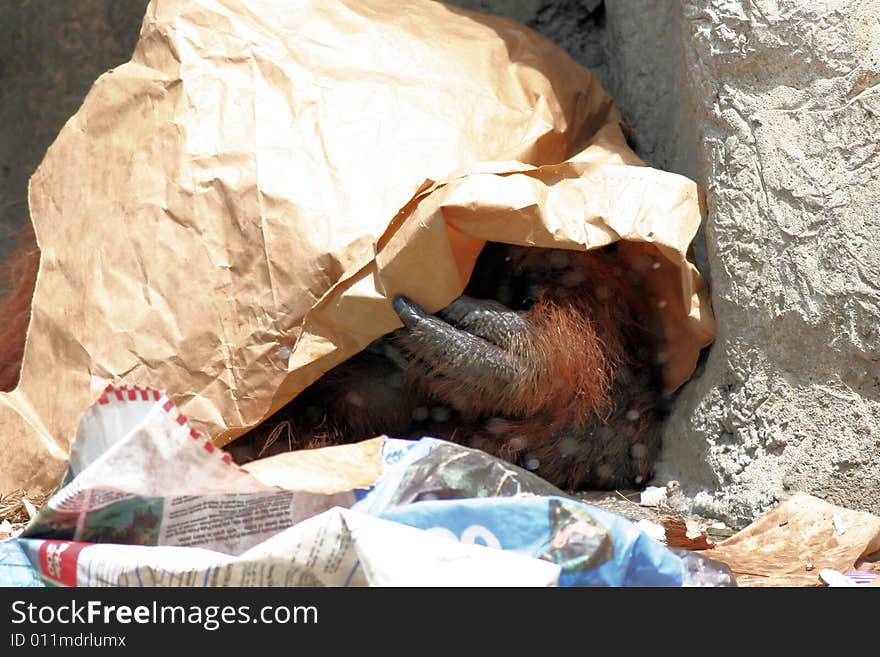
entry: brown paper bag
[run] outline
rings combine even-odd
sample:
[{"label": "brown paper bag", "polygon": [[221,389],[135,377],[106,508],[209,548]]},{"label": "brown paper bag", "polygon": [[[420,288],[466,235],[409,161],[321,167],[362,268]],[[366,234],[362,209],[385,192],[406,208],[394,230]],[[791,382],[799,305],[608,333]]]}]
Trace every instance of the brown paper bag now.
[{"label": "brown paper bag", "polygon": [[735,575],[740,586],[821,586],[819,575],[822,569],[828,568],[844,572],[852,570],[861,558],[880,550],[880,516],[839,507],[804,493],[796,493],[789,499],[776,505],[740,532],[703,554],[727,563]]},{"label": "brown paper bag", "polygon": [[666,384],[673,390],[691,375],[699,350],[714,336],[704,283],[685,255],[701,219],[697,185],[682,177],[648,168],[625,146],[615,105],[593,77],[550,42],[521,25],[421,0],[250,0],[155,0],[149,5],[133,60],[101,76],[49,150],[30,183],[30,212],[42,255],[19,386],[0,398],[0,492],[21,488],[44,492],[58,482],[77,420],[109,383],[166,389],[194,425],[220,446],[262,421],[325,372],[400,324],[387,299],[402,291],[432,312],[460,295],[485,240],[589,250],[622,239],[634,259],[646,248],[663,258],[651,293],[666,302],[665,329],[670,345]]}]

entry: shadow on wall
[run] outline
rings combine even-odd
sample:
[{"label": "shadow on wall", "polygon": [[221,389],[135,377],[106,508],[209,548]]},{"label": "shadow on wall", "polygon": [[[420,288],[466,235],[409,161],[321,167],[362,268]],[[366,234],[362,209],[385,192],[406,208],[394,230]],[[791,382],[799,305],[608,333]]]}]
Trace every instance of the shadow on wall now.
[{"label": "shadow on wall", "polygon": [[6,257],[13,248],[13,236],[28,219],[27,196],[28,181],[65,122],[76,112],[95,79],[104,72],[129,60],[137,40],[147,0],[7,0],[0,4],[0,81],[3,91],[0,95],[0,258]]}]

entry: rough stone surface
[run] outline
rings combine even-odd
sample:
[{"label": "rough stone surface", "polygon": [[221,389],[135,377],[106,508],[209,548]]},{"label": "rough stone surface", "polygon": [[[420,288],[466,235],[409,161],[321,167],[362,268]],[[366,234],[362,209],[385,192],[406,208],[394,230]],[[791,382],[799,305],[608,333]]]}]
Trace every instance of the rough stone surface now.
[{"label": "rough stone surface", "polygon": [[[555,39],[582,63],[594,69],[633,126],[633,145],[650,164],[696,178],[707,190],[706,246],[697,238],[696,262],[710,277],[720,334],[696,378],[682,390],[665,432],[665,448],[657,480],[678,479],[682,485],[672,502],[681,509],[741,524],[798,489],[843,506],[880,513],[880,229],[878,169],[880,165],[880,4],[875,0],[756,0],[748,3],[713,0],[660,3],[643,0],[608,0],[592,34],[573,35],[559,24],[577,15],[572,3],[539,2],[529,24]],[[483,7],[504,11],[504,2],[483,2]],[[548,6],[569,5],[567,14]]]},{"label": "rough stone surface", "polygon": [[699,512],[745,522],[766,507],[800,489],[845,507],[880,513],[880,212],[880,141],[880,4],[875,0],[761,0],[751,3],[704,0],[684,2],[682,20],[688,73],[696,106],[697,126],[709,211],[706,232],[713,284],[712,299],[721,330],[702,375],[687,387],[666,430],[663,476],[681,480],[683,495],[677,502]]}]

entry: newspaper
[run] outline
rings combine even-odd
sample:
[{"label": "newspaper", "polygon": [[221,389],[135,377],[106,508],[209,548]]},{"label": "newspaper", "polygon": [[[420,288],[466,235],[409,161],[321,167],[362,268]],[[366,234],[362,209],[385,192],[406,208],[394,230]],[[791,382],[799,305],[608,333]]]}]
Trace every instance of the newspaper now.
[{"label": "newspaper", "polygon": [[[693,583],[687,562],[622,518],[574,500],[535,475],[476,450],[431,438],[412,441],[381,438],[356,445],[314,450],[306,456],[311,470],[323,460],[333,485],[320,492],[296,487],[303,455],[281,455],[242,469],[191,427],[167,396],[154,390],[110,387],[82,420],[73,443],[67,483],[47,503],[18,538],[0,543],[0,580],[23,586],[38,583],[67,586],[563,586],[592,585],[681,586]],[[363,463],[363,471],[379,473],[366,486],[363,473],[352,474],[350,486],[333,468],[351,449],[360,455],[374,453],[380,464]],[[734,582],[727,572],[719,572],[721,584]]]}]

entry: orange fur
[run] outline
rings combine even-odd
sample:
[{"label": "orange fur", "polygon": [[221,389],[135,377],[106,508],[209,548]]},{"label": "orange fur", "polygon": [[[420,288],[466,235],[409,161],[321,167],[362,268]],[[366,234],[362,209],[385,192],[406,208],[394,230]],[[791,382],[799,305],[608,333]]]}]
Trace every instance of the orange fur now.
[{"label": "orange fur", "polygon": [[[661,414],[657,402],[662,381],[655,357],[660,348],[659,328],[643,297],[644,293],[631,271],[623,269],[612,254],[601,251],[567,255],[572,262],[563,272],[543,271],[546,278],[538,300],[528,313],[533,329],[523,349],[531,370],[504,409],[508,419],[496,420],[474,435],[471,444],[507,459],[531,464],[541,475],[560,486],[578,488],[585,484],[602,488],[645,482],[650,478],[659,448],[658,426]],[[527,252],[524,260],[547,257],[546,253]],[[567,281],[572,271],[580,275]],[[537,266],[532,261],[519,266]]]},{"label": "orange fur", "polygon": [[28,226],[17,238],[18,245],[15,251],[0,266],[0,336],[0,391],[8,392],[17,385],[23,356],[26,335],[31,313],[31,303],[35,287],[40,255],[32,229]]},{"label": "orange fur", "polygon": [[[439,365],[432,371],[414,367],[403,373],[388,360],[375,353],[359,355],[325,377],[234,448],[245,461],[266,441],[258,439],[282,420],[288,421],[290,440],[278,440],[273,450],[316,446],[367,438],[382,432],[402,437],[432,435],[466,443],[528,466],[555,484],[578,489],[582,486],[611,487],[648,481],[659,449],[660,375],[656,357],[662,346],[652,313],[646,306],[640,284],[631,270],[624,270],[613,253],[601,251],[580,254],[539,249],[513,249],[516,256],[503,258],[510,268],[531,272],[542,281],[528,312],[528,331],[514,337],[508,351],[527,366],[515,382],[499,390],[479,378],[466,382],[445,377]],[[19,235],[17,248],[0,269],[0,391],[13,390],[19,378],[40,255],[30,226]],[[500,270],[497,262],[486,267],[489,272]]]},{"label": "orange fur", "polygon": [[[374,350],[357,355],[328,374],[262,426],[237,442],[236,456],[247,458],[248,450],[259,449],[266,432],[281,419],[296,426],[294,448],[364,439],[383,433],[399,437],[430,435],[467,444],[526,466],[558,486],[576,489],[584,487],[609,488],[644,484],[651,476],[660,445],[659,422],[662,416],[660,367],[656,359],[662,347],[652,310],[647,306],[638,274],[621,264],[613,250],[578,253],[510,248],[487,251],[467,294],[488,298],[506,284],[496,274],[504,269],[531,274],[538,286],[525,294],[533,303],[527,312],[527,331],[514,334],[506,350],[525,366],[512,383],[506,377],[456,377],[453,362],[431,361],[421,342],[410,343],[405,328],[390,336],[385,345],[398,347],[410,363],[402,371]],[[405,377],[406,385],[393,384],[395,375]]]},{"label": "orange fur", "polygon": [[[431,435],[464,442],[530,467],[555,484],[576,489],[585,485],[605,488],[648,481],[659,449],[660,375],[656,357],[662,347],[652,311],[646,306],[637,273],[623,267],[613,252],[566,253],[535,249],[514,249],[515,257],[504,257],[509,268],[535,273],[542,282],[528,311],[529,331],[514,338],[508,350],[527,366],[521,377],[497,391],[483,380],[464,381],[442,377],[442,371],[414,368],[404,373],[377,353],[359,355],[325,377],[276,416],[233,447],[243,461],[252,457],[278,419],[289,421],[288,440],[278,440],[272,451],[345,442],[387,433],[401,437]],[[18,236],[18,247],[0,267],[0,391],[10,391],[18,384],[40,255],[30,225]],[[488,265],[486,272],[498,271],[498,262]],[[490,293],[497,280],[488,282]]]}]

